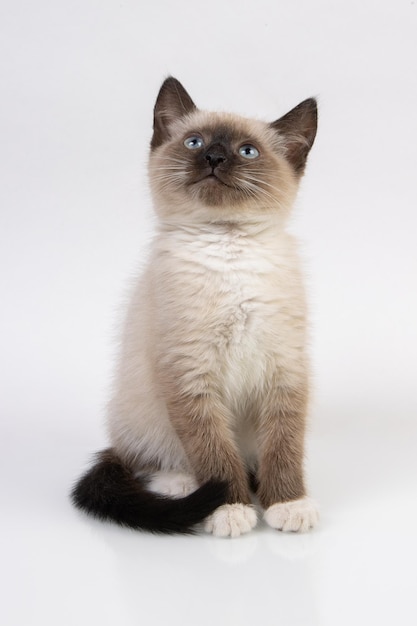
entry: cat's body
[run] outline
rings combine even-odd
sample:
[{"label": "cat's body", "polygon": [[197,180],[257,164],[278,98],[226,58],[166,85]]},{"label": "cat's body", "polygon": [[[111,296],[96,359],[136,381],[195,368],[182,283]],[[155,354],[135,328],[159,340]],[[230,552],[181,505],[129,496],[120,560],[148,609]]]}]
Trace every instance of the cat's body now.
[{"label": "cat's body", "polygon": [[315,101],[308,100],[272,125],[227,114],[208,113],[197,110],[187,93],[175,79],[166,79],[157,100],[150,163],[150,180],[159,224],[148,265],[133,294],[125,325],[120,361],[108,417],[111,448],[77,486],[72,494],[77,505],[95,514],[132,526],[168,532],[185,530],[211,513],[205,528],[217,535],[236,536],[251,529],[257,522],[252,506],[248,475],[256,476],[257,494],[270,526],[286,530],[308,530],[318,518],[313,503],[306,497],[303,476],[303,446],[308,390],[308,367],[304,294],[295,243],[284,228],[316,129]]}]

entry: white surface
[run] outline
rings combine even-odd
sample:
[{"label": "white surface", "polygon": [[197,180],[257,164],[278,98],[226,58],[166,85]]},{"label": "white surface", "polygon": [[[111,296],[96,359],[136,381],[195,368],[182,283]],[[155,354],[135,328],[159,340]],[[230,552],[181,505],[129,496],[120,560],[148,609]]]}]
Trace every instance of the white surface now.
[{"label": "white surface", "polygon": [[[417,314],[416,274],[417,56],[417,3],[403,0],[294,1],[137,1],[74,0],[61,2],[4,0],[0,9],[0,127],[1,409],[1,536],[2,542],[0,619],[6,626],[110,624],[271,624],[326,626],[416,624],[415,587],[417,492],[416,426]],[[308,460],[310,490],[321,506],[322,520],[318,530],[308,536],[285,536],[263,525],[236,541],[201,537],[154,537],[96,523],[75,513],[66,494],[92,452],[105,444],[101,410],[107,398],[114,348],[114,328],[129,276],[143,257],[152,227],[146,183],[146,158],[153,104],[161,81],[169,72],[181,79],[198,105],[274,119],[311,94],[319,96],[320,124],[292,228],[302,239],[311,292],[312,348],[316,382]]]}]

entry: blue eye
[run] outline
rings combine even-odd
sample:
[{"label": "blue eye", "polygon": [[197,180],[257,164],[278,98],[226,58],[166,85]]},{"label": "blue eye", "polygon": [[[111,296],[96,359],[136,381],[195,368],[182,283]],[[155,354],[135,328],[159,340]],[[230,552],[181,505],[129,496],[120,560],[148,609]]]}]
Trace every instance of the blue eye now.
[{"label": "blue eye", "polygon": [[201,148],[204,144],[204,142],[201,137],[197,136],[190,136],[184,140],[184,144],[187,148],[192,150],[195,149]]},{"label": "blue eye", "polygon": [[246,145],[241,146],[239,150],[239,155],[247,159],[256,159],[259,155],[259,151],[253,145],[249,144],[244,144]]}]

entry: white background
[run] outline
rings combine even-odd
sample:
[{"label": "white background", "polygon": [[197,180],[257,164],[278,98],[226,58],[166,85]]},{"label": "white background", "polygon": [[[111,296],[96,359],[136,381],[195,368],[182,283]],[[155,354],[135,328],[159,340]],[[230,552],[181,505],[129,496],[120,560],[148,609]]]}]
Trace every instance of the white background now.
[{"label": "white background", "polygon": [[[8,626],[176,624],[188,625],[267,624],[326,626],[416,624],[415,597],[417,544],[416,376],[417,330],[416,176],[417,154],[417,2],[406,0],[204,0],[63,0],[2,0],[0,7],[0,85],[1,457],[2,623]],[[129,281],[145,256],[153,223],[145,175],[153,105],[160,84],[169,72],[181,80],[198,104],[273,120],[312,94],[320,100],[320,127],[291,227],[300,236],[308,277],[312,326],[311,343],[316,392],[312,410],[307,463],[311,492],[322,506],[321,526],[309,536],[286,536],[261,526],[250,535],[231,541],[208,537],[154,537],[91,521],[73,510],[66,494],[92,453],[106,444],[102,419],[111,375],[117,324]]]}]

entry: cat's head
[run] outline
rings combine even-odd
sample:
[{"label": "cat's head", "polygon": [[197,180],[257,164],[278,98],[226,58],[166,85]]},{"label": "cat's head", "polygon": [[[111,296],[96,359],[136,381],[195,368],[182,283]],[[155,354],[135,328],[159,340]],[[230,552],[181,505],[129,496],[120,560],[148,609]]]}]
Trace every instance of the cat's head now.
[{"label": "cat's head", "polygon": [[154,130],[151,142],[150,169],[150,181],[157,211],[162,218],[176,220],[186,219],[206,221],[256,219],[272,214],[284,217],[292,205],[308,154],[314,142],[317,126],[317,108],[315,99],[308,99],[274,122],[268,123],[231,114],[206,112],[198,109],[185,89],[175,78],[169,77],[162,85],[154,108]]}]

